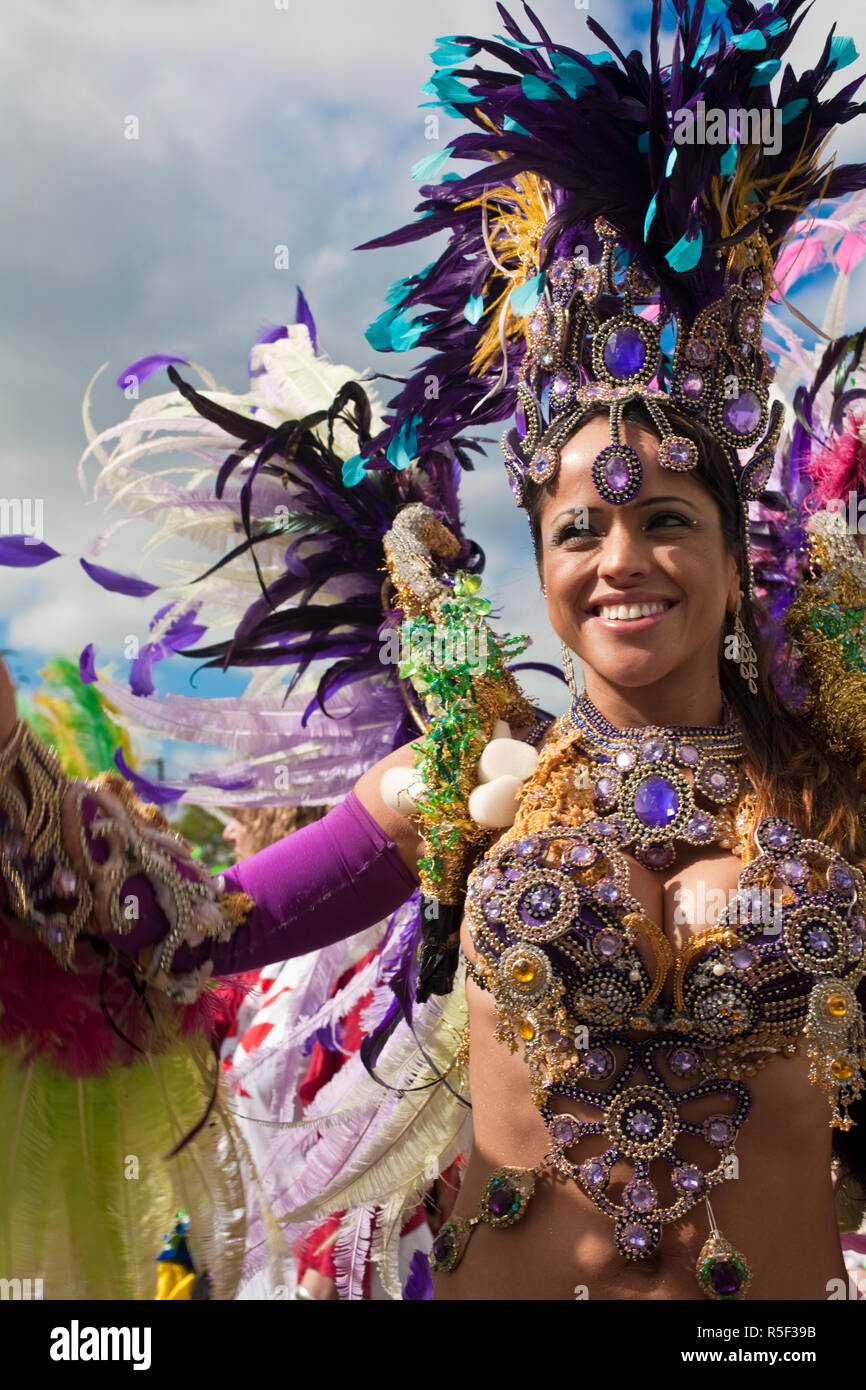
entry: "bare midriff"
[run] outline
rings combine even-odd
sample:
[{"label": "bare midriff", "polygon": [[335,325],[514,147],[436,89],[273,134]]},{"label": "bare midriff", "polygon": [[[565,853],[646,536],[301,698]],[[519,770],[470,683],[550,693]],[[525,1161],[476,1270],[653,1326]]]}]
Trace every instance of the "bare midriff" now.
[{"label": "bare midriff", "polygon": [[[745,1256],[753,1274],[747,1300],[822,1300],[828,1297],[828,1281],[846,1278],[833,1204],[830,1113],[826,1095],[810,1082],[804,1045],[796,1056],[777,1055],[745,1080],[753,1105],[736,1143],[736,1175],[714,1187],[710,1197],[719,1231]],[[434,1276],[434,1300],[509,1299],[661,1299],[706,1301],[695,1279],[695,1263],[710,1230],[703,1200],[677,1221],[665,1226],[659,1248],[648,1260],[628,1261],[615,1250],[612,1221],[596,1209],[575,1182],[549,1169],[540,1175],[523,1219],[504,1230],[477,1224],[459,1267]],[[530,1168],[541,1162],[548,1150],[546,1129],[530,1094],[528,1067],[522,1055],[495,1038],[496,1011],[493,997],[471,979],[467,980],[474,1143],[452,1216],[467,1219],[476,1213],[490,1172],[500,1166]],[[708,923],[676,921],[677,889],[704,887],[703,899],[711,902],[710,886],[727,892],[736,885],[741,864],[730,852],[688,848],[664,874],[654,873],[631,860],[631,890],[649,916],[662,927],[674,951]],[[719,1160],[701,1139],[685,1136],[677,1145],[687,1160],[709,1169]],[[706,1097],[689,1103],[688,1118],[702,1119],[720,1109],[717,1099]],[[604,1146],[602,1140],[584,1140],[575,1154],[578,1162]],[[476,959],[465,918],[461,933],[462,948],[470,960]],[[580,1111],[571,1101],[555,1106],[597,1120],[600,1112]],[[659,1183],[667,1171],[659,1160]],[[670,999],[670,979],[661,998]]]}]

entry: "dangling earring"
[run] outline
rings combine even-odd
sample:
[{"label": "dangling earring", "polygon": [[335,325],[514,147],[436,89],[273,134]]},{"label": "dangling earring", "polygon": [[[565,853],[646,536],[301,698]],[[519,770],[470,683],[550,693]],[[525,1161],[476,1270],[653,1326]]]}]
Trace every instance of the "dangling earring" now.
[{"label": "dangling earring", "polygon": [[758,673],[758,658],[741,618],[743,599],[743,593],[741,589],[738,597],[737,606],[734,612],[734,636],[736,640],[737,662],[740,674],[753,695],[757,694],[756,678]]},{"label": "dangling earring", "polygon": [[[563,672],[566,678],[573,701],[577,700],[578,694],[571,653],[561,639],[561,648]],[[546,586],[542,580],[542,593],[546,600],[547,597]]]},{"label": "dangling earring", "polygon": [[578,693],[572,659],[570,650],[566,647],[565,643],[561,641],[562,663],[564,672],[573,701],[578,698]]}]

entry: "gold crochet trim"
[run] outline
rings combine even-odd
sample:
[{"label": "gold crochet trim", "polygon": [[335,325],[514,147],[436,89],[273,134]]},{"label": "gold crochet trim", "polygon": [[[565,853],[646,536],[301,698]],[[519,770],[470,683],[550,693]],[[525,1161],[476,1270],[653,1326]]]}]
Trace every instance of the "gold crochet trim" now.
[{"label": "gold crochet trim", "polygon": [[[107,772],[91,782],[72,781],[63,771],[57,758],[21,719],[0,755],[0,809],[12,826],[0,842],[0,877],[6,885],[10,915],[25,924],[65,970],[73,969],[77,941],[82,932],[130,935],[139,919],[139,902],[127,886],[136,875],[146,876],[170,928],[162,941],[141,954],[149,984],[184,1003],[197,997],[209,977],[210,961],[189,977],[172,976],[170,963],[183,942],[194,947],[206,939],[227,941],[252,909],[252,900],[244,893],[233,893],[220,900],[217,881],[190,856],[189,849],[156,806],[141,803],[128,783],[116,774]],[[96,813],[85,831],[83,802],[95,803]],[[49,893],[45,893],[45,874],[50,872]]]}]

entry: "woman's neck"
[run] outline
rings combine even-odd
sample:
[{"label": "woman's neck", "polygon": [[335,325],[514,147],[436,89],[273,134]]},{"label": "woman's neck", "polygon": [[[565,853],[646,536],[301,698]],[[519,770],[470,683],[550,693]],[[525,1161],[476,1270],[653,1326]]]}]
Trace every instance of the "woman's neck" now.
[{"label": "woman's neck", "polygon": [[649,725],[670,727],[684,726],[720,725],[725,721],[721,688],[717,678],[705,682],[695,681],[687,686],[680,679],[645,687],[618,687],[598,677],[596,672],[585,670],[585,692],[601,715],[618,729],[639,728]]}]

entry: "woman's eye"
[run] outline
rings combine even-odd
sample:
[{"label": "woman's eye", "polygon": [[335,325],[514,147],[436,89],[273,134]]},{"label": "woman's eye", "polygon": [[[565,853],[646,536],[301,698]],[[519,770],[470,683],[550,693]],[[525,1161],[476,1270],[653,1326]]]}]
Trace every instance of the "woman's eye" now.
[{"label": "woman's eye", "polygon": [[691,519],[675,512],[655,513],[647,524],[650,526],[657,522],[664,522],[668,525],[672,524],[682,526],[687,526],[691,527],[692,523]]},{"label": "woman's eye", "polygon": [[593,536],[595,533],[587,526],[581,523],[571,522],[563,526],[557,534],[554,543],[558,545],[571,538],[577,538],[581,539]]}]

